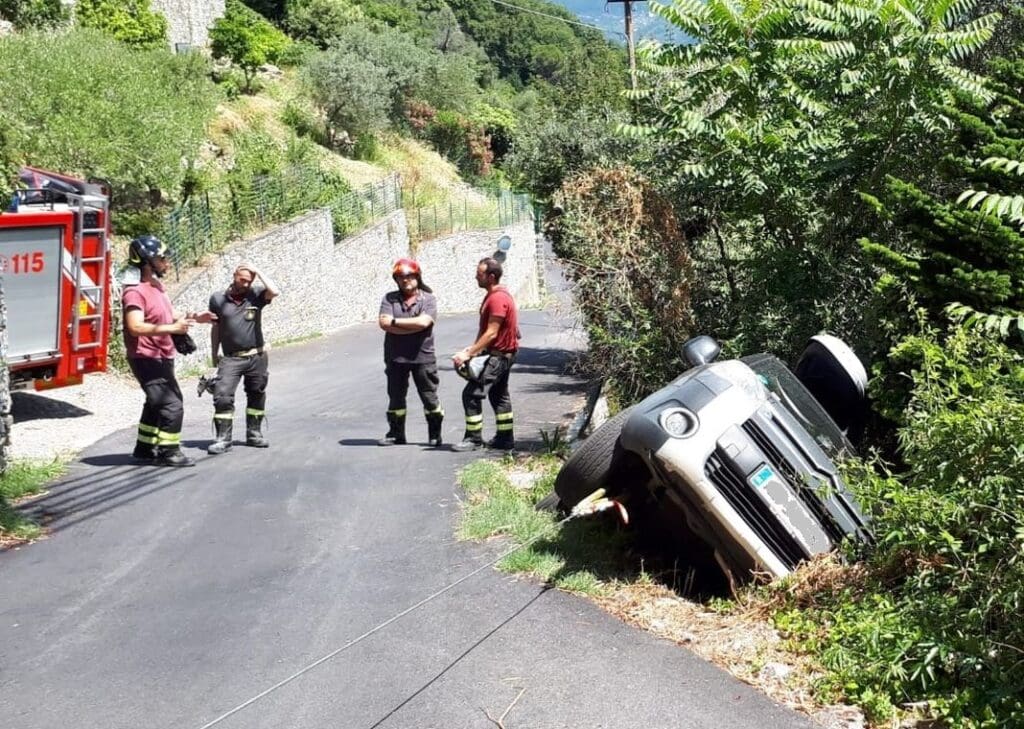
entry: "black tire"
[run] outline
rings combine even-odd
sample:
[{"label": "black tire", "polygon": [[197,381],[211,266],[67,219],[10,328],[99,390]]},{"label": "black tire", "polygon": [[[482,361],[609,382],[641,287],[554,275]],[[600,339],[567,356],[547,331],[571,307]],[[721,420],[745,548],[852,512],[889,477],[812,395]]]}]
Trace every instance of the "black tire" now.
[{"label": "black tire", "polygon": [[555,512],[563,509],[561,500],[556,492],[552,491],[541,499],[535,504],[535,509],[539,511],[544,511]]},{"label": "black tire", "polygon": [[616,459],[618,439],[623,426],[634,408],[630,407],[623,410],[605,423],[584,440],[563,465],[555,480],[554,490],[566,509],[571,509],[583,499],[598,489],[606,486]]}]

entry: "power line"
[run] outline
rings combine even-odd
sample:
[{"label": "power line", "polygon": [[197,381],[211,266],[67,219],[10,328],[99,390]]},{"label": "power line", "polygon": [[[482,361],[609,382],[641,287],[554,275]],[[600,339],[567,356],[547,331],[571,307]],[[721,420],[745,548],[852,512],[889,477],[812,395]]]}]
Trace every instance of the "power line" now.
[{"label": "power line", "polygon": [[570,24],[597,30],[603,33],[609,33],[625,37],[625,34],[617,31],[607,30],[598,26],[568,19],[510,3],[503,0],[489,0],[493,3],[523,12],[532,14]]}]

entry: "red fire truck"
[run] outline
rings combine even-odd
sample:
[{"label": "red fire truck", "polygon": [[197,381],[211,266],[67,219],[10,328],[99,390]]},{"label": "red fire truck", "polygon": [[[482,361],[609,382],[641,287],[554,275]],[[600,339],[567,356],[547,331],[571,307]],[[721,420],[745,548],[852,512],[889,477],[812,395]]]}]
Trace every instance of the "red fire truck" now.
[{"label": "red fire truck", "polygon": [[19,177],[28,188],[17,191],[8,209],[0,214],[0,263],[7,314],[8,351],[7,360],[12,388],[32,387],[42,390],[81,383],[85,374],[106,371],[109,339],[111,272],[109,194],[107,187],[32,168],[23,168]]}]

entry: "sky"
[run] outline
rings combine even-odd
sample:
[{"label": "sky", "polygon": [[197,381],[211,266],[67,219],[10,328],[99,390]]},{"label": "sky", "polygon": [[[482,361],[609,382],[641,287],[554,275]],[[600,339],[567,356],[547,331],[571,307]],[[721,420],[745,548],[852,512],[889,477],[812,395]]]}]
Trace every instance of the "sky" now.
[{"label": "sky", "polygon": [[[550,0],[577,15],[582,21],[599,27],[606,31],[610,39],[625,43],[623,3],[606,3],[602,0]],[[662,20],[651,15],[645,2],[634,2],[633,7],[634,41],[638,43],[645,38],[655,38],[661,40],[675,40],[680,43],[685,37],[683,33]]]}]

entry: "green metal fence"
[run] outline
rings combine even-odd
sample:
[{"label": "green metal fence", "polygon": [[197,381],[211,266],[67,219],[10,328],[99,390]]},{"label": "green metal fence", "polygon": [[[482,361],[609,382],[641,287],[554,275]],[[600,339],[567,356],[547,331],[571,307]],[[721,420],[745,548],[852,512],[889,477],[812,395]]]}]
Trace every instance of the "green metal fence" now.
[{"label": "green metal fence", "polygon": [[[228,242],[286,221],[299,214],[317,208],[330,208],[332,215],[334,236],[336,241],[360,231],[403,207],[402,188],[397,174],[353,191],[335,175],[311,168],[291,168],[269,175],[225,183],[177,207],[164,219],[163,236],[169,247],[176,272],[199,263],[205,254],[223,249]],[[406,212],[411,240],[422,241],[459,231],[494,229],[531,219],[534,213],[530,196],[506,191],[492,196],[466,196],[427,206],[411,206]]]},{"label": "green metal fence", "polygon": [[358,231],[401,208],[402,198],[398,175],[394,175],[356,190],[350,190],[334,176],[311,168],[291,168],[274,174],[226,183],[188,201],[171,212],[164,220],[163,235],[170,249],[176,270],[197,264],[205,254],[221,249],[230,241],[285,221],[308,210],[325,207],[331,209],[335,238],[339,239]]},{"label": "green metal fence", "polygon": [[406,214],[411,239],[422,241],[461,231],[497,229],[533,218],[533,205],[530,196],[504,191],[490,197],[469,196],[427,206],[407,207]]}]

